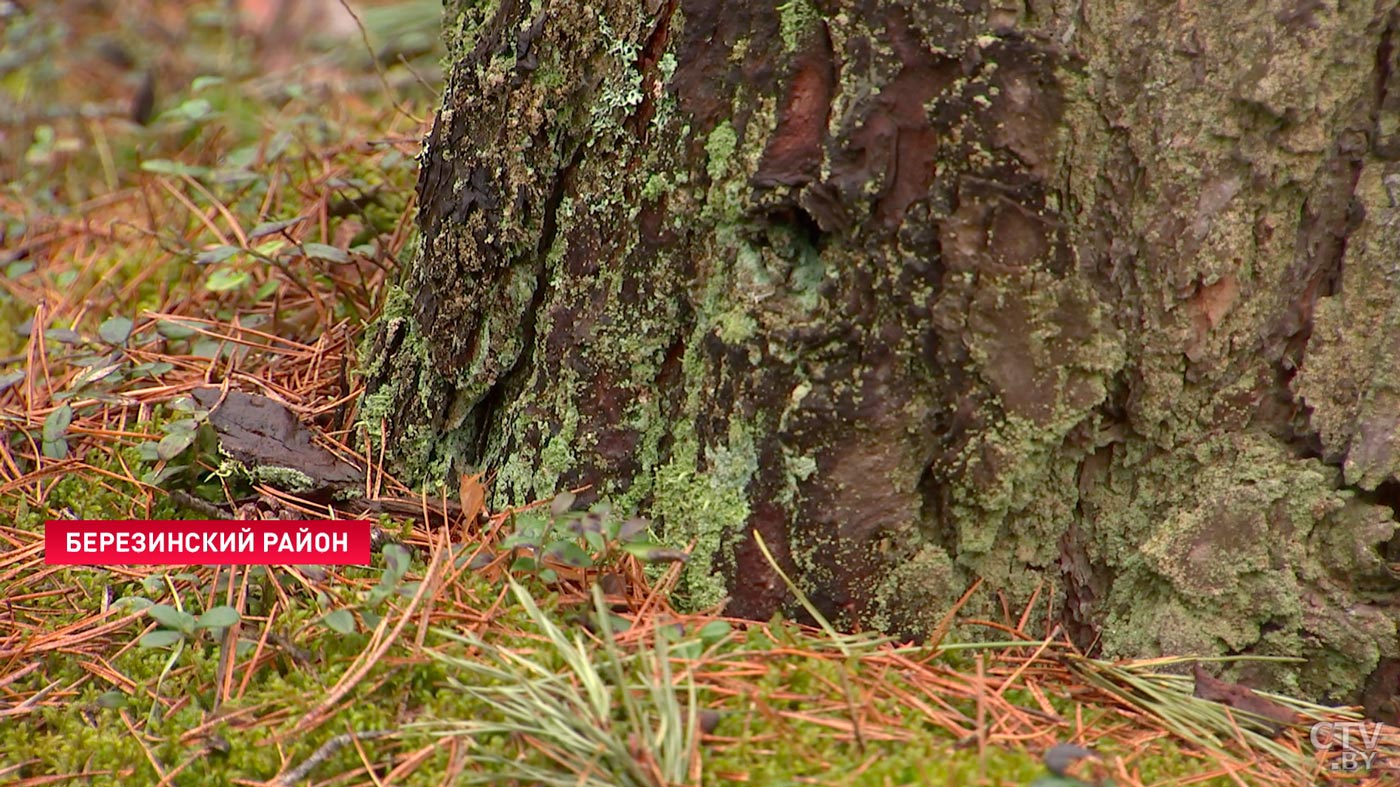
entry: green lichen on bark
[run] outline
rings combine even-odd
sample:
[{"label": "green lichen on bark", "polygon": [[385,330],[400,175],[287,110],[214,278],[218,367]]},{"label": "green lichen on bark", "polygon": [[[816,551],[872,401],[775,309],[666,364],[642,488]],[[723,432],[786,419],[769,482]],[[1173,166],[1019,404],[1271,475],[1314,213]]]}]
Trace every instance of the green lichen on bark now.
[{"label": "green lichen on bark", "polygon": [[498,503],[521,503],[572,485],[653,514],[674,543],[697,545],[681,594],[699,607],[733,595],[732,611],[759,616],[793,605],[750,536],[757,530],[820,609],[842,622],[922,635],[979,576],[996,592],[974,595],[968,611],[993,618],[1048,591],[1050,620],[1114,655],[1201,650],[1303,656],[1309,665],[1273,679],[1314,693],[1351,691],[1395,646],[1395,621],[1371,593],[1394,589],[1376,547],[1392,537],[1394,516],[1363,493],[1395,479],[1400,385],[1366,358],[1391,359],[1398,286],[1385,261],[1397,242],[1390,194],[1400,177],[1367,149],[1395,112],[1384,88],[1392,18],[1370,7],[1310,7],[1288,14],[1232,3],[1193,10],[1097,2],[1060,15],[952,4],[744,7],[697,0],[679,4],[456,5],[453,80],[425,159],[423,245],[381,327],[365,421],[393,420],[392,451],[415,478],[436,480],[477,466],[496,470]]},{"label": "green lichen on bark", "polygon": [[1158,654],[1251,652],[1308,659],[1298,676],[1288,676],[1289,689],[1317,692],[1348,686],[1375,667],[1385,641],[1395,639],[1395,620],[1361,603],[1342,616],[1328,609],[1360,600],[1342,588],[1359,581],[1384,583],[1387,571],[1379,555],[1364,546],[1387,538],[1394,526],[1386,510],[1357,501],[1352,493],[1338,490],[1339,472],[1316,461],[1302,462],[1265,435],[1254,433],[1219,434],[1202,443],[1169,452],[1124,446],[1121,461],[1103,462],[1081,480],[1083,510],[1092,527],[1085,551],[1089,560],[1114,569],[1101,605],[1107,612],[1103,646],[1111,653]]}]

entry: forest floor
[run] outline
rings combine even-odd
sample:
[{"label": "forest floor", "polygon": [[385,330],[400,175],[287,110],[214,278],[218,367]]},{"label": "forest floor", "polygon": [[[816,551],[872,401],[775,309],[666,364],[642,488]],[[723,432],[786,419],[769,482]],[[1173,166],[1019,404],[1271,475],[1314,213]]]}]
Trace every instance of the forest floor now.
[{"label": "forest floor", "polygon": [[[305,3],[309,15],[240,32],[223,4],[119,0],[0,3],[0,495],[0,783],[19,785],[733,784],[1181,785],[1364,783],[1397,778],[1397,731],[1361,722],[1354,709],[1329,709],[1191,678],[1187,658],[1112,664],[1083,656],[1053,632],[1027,631],[1030,610],[1008,610],[1000,622],[949,618],[925,643],[903,644],[784,621],[749,622],[670,607],[667,593],[680,567],[645,566],[624,536],[636,523],[609,511],[573,512],[569,493],[520,511],[487,511],[482,479],[468,476],[441,490],[408,490],[373,455],[375,425],[357,421],[359,347],[399,263],[413,249],[415,156],[440,88],[435,2],[366,3],[348,27],[336,4]],[[63,567],[44,564],[43,529],[46,519],[341,517],[369,511],[383,537],[371,567]],[[220,454],[218,432],[193,392],[204,385],[265,396],[287,406],[323,446],[365,475],[356,501],[330,505],[296,494]],[[551,561],[518,560],[524,531]],[[339,30],[328,49],[313,48],[308,30]],[[961,637],[977,626],[995,631],[994,643]],[[1341,769],[1371,753],[1370,768]]]}]

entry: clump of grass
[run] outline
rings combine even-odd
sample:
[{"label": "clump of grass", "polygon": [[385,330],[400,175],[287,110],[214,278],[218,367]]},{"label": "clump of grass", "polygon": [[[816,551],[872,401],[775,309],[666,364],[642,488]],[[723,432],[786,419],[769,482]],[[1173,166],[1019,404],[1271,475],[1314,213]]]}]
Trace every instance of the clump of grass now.
[{"label": "clump of grass", "polygon": [[[685,701],[679,701],[667,638],[658,633],[651,647],[624,654],[615,640],[609,612],[599,591],[593,595],[600,643],[591,642],[579,629],[568,633],[545,614],[524,587],[509,579],[513,595],[542,636],[541,646],[531,651],[491,644],[478,634],[439,633],[472,649],[478,657],[466,658],[437,652],[435,656],[456,673],[448,680],[453,688],[498,711],[495,718],[442,720],[421,725],[435,735],[469,737],[476,743],[467,756],[483,770],[465,783],[497,783],[504,779],[542,785],[660,787],[698,779],[700,727],[696,682],[688,670],[680,679]],[[515,744],[517,751],[506,755],[480,743],[503,737]]]}]

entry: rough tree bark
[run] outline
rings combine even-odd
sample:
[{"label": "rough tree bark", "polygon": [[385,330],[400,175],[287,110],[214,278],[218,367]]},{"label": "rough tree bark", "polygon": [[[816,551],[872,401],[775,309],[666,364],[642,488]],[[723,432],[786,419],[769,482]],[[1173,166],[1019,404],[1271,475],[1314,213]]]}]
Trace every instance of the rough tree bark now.
[{"label": "rough tree bark", "polygon": [[497,471],[497,502],[524,501],[584,482],[617,505],[647,510],[673,542],[698,544],[681,593],[699,607],[730,597],[730,612],[763,618],[792,602],[750,535],[758,530],[822,610],[847,625],[925,634],[977,576],[987,580],[969,608],[999,618],[1029,602],[1082,643],[1112,655],[1201,652],[1304,656],[1306,664],[1256,677],[1284,688],[1344,698],[1397,654],[1396,505],[1400,503],[1400,97],[1392,90],[1396,3],[1284,0],[1266,2],[789,0],[779,6],[729,0],[497,0],[447,3],[452,76],[421,162],[421,244],[373,340],[365,414],[406,473],[429,482],[479,466]]}]

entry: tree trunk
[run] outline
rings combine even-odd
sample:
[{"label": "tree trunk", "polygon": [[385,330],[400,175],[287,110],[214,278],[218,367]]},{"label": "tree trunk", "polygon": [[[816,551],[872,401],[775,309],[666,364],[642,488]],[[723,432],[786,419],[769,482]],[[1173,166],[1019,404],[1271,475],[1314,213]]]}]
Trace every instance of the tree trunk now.
[{"label": "tree trunk", "polygon": [[475,467],[495,470],[497,503],[527,501],[584,482],[616,506],[649,512],[671,542],[696,545],[680,594],[698,608],[729,598],[729,612],[758,618],[791,608],[792,597],[754,544],[756,530],[822,611],[847,626],[926,635],[976,577],[986,581],[967,609],[999,620],[1033,602],[1033,623],[1061,623],[1076,641],[1111,655],[1242,652],[1306,657],[1306,664],[1257,677],[1282,688],[1349,697],[1397,648],[1397,576],[1389,566],[1400,485],[1400,98],[1387,90],[1396,59],[1394,2],[1169,3],[1152,0],[925,2],[791,0],[777,7],[724,0],[472,2],[447,3],[452,76],[421,162],[421,252],[410,261],[373,342],[365,419],[412,478],[439,481]]}]

